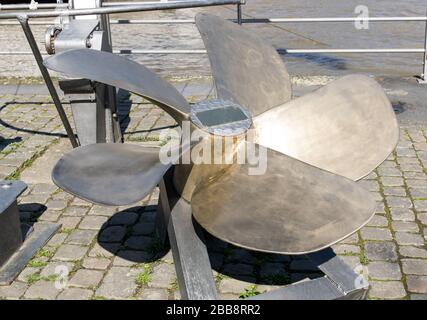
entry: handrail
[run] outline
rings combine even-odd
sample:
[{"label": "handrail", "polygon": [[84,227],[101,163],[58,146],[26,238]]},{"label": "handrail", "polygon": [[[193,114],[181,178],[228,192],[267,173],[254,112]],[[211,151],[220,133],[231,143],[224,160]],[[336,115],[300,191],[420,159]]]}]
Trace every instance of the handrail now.
[{"label": "handrail", "polygon": [[107,7],[84,9],[66,9],[41,11],[35,10],[31,11],[4,13],[0,13],[0,19],[17,19],[20,17],[37,18],[72,16],[93,15],[138,12],[160,10],[167,10],[213,6],[230,5],[237,5],[244,4],[244,0],[198,0],[196,1],[163,2],[134,5],[120,5]]}]

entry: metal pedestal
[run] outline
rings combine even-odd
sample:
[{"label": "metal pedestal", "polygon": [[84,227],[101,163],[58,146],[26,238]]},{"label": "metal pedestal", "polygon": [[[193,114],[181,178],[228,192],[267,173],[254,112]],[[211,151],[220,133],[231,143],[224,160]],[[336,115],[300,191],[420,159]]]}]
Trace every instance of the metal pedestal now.
[{"label": "metal pedestal", "polygon": [[20,181],[13,181],[15,182],[1,180],[0,183],[0,285],[9,285],[23,269],[40,248],[44,246],[60,227],[58,224],[46,223],[38,223],[33,226],[25,225],[21,225],[19,216],[19,212],[16,198],[27,188],[26,184]]},{"label": "metal pedestal", "polygon": [[[203,234],[197,225],[193,223],[191,205],[177,195],[172,184],[172,168],[164,177],[159,186],[160,190],[159,207],[156,224],[157,236],[165,243],[168,235],[173,256],[181,295],[182,299],[197,300],[210,300],[219,299],[206,246],[203,241]],[[366,295],[369,285],[361,275],[357,274],[329,249],[306,255],[326,276],[312,280],[306,280],[250,298],[252,300],[326,300],[349,299],[364,299]]]}]

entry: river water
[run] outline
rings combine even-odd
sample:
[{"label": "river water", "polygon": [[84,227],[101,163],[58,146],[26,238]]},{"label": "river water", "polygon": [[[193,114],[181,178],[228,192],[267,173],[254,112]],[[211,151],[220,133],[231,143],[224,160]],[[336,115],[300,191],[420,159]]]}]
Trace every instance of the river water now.
[{"label": "river water", "polygon": [[[354,22],[345,23],[313,23],[247,24],[243,27],[252,30],[271,43],[277,48],[297,49],[325,48],[424,48],[425,23],[421,22],[371,22],[368,29],[357,29]],[[368,8],[370,16],[425,16],[427,7],[427,0],[405,0],[401,1],[387,0],[347,0],[343,1],[331,0],[249,0],[243,8],[244,18],[257,18],[274,17],[278,18],[317,17],[356,17],[355,8],[362,4]],[[338,75],[355,72],[391,76],[408,76],[422,73],[422,54],[409,53],[401,54],[392,53],[382,54],[306,54],[282,56],[291,74],[298,75]],[[204,47],[195,25],[113,25],[113,40],[116,48],[165,49],[203,49]],[[209,75],[209,64],[205,55],[179,55],[175,55],[130,56],[163,74],[178,77]],[[207,11],[229,18],[236,18],[235,6],[181,10],[162,12],[149,12],[126,15],[126,18],[150,19],[159,18],[173,18],[184,19],[193,18],[197,12]],[[121,14],[112,18],[123,18]]]}]

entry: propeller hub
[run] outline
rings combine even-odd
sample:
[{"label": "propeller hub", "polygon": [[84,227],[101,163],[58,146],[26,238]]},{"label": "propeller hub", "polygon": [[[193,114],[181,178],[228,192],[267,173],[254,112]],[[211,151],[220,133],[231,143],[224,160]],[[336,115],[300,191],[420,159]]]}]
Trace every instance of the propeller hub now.
[{"label": "propeller hub", "polygon": [[244,134],[252,126],[252,117],[247,109],[229,100],[213,99],[215,100],[206,100],[192,105],[190,116],[191,121],[199,128],[211,134],[219,136],[238,136]]}]

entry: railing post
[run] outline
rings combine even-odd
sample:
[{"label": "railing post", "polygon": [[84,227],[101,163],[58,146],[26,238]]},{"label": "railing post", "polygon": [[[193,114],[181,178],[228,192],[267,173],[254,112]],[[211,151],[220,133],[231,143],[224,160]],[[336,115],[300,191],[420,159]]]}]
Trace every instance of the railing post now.
[{"label": "railing post", "polygon": [[[425,44],[424,63],[423,79],[423,83],[427,83],[427,20],[426,20],[425,37]],[[427,17],[427,12],[426,14],[426,19]]]},{"label": "railing post", "polygon": [[237,4],[237,23],[240,25],[242,25],[242,5],[246,2],[242,1],[241,2]]},{"label": "railing post", "polygon": [[56,108],[64,127],[72,145],[74,149],[79,145],[69,122],[66,114],[48,71],[43,64],[43,59],[33,34],[30,27],[28,23],[28,17],[25,15],[19,15],[18,18],[31,49],[39,68]]}]

